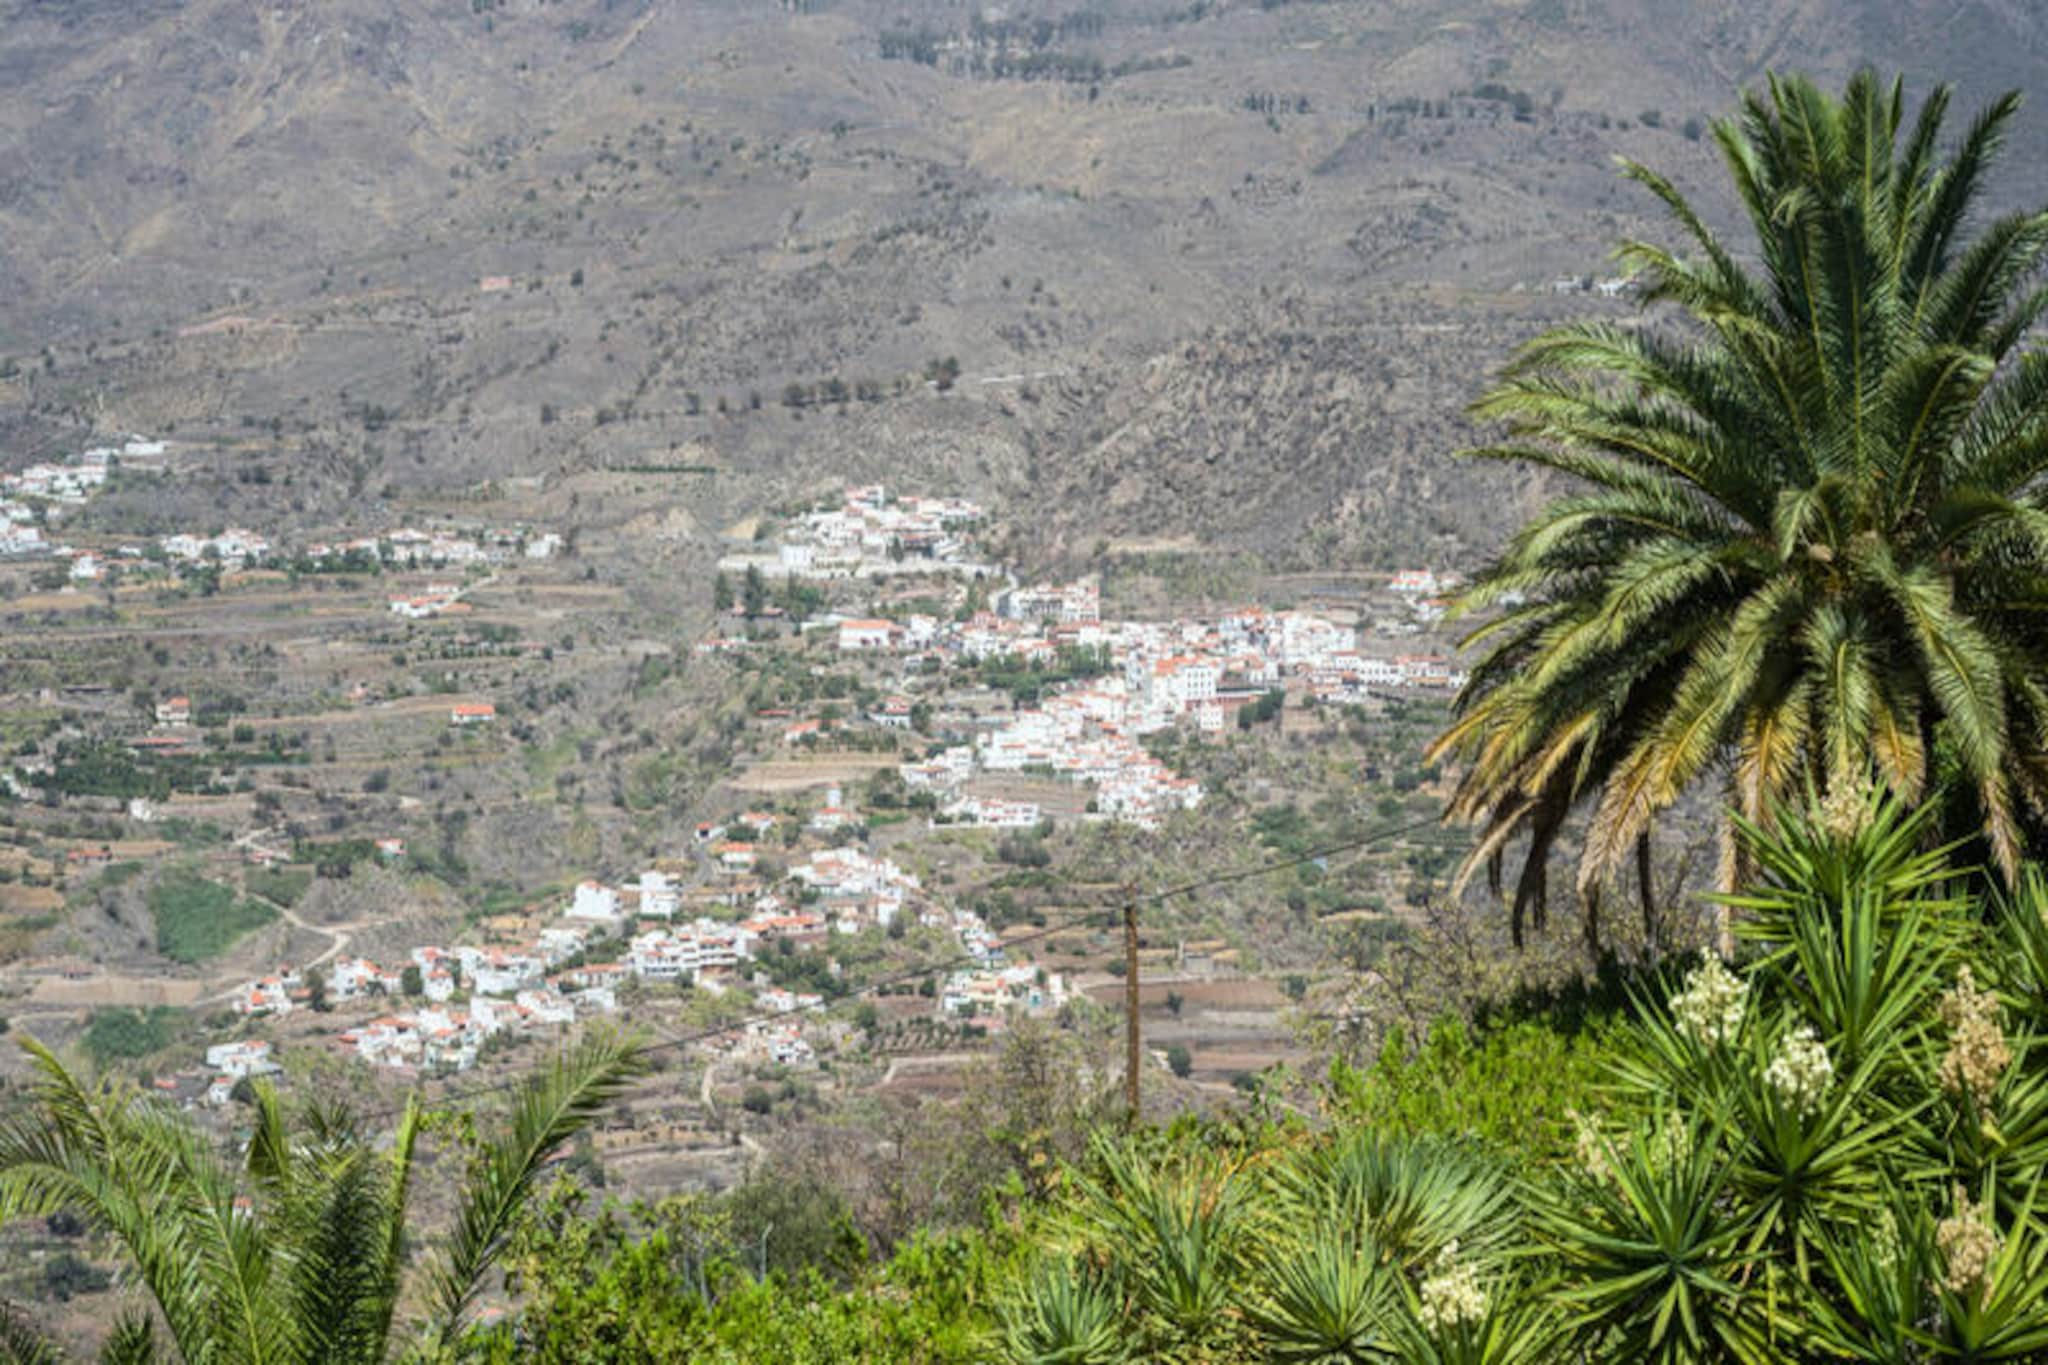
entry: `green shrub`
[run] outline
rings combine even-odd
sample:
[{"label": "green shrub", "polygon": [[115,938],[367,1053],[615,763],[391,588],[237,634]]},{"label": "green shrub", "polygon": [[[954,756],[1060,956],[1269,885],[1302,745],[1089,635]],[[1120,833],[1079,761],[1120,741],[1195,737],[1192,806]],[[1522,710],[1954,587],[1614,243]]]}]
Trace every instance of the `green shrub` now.
[{"label": "green shrub", "polygon": [[156,921],[158,952],[179,962],[198,963],[223,953],[246,933],[275,921],[278,911],[259,901],[237,897],[231,889],[184,870],[166,876],[150,891],[149,904]]},{"label": "green shrub", "polygon": [[310,886],[314,875],[309,871],[285,869],[265,869],[250,874],[245,881],[246,889],[252,894],[286,908],[294,907]]},{"label": "green shrub", "polygon": [[171,1045],[184,1018],[184,1011],[172,1007],[158,1006],[147,1009],[116,1008],[98,1009],[92,1013],[83,1040],[83,1047],[97,1064],[104,1065],[111,1061],[139,1059],[160,1052]]}]

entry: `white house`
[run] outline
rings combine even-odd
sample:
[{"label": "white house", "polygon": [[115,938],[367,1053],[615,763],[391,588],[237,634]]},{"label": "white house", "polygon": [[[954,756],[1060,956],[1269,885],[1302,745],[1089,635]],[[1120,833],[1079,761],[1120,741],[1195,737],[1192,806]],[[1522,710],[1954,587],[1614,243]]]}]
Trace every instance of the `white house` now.
[{"label": "white house", "polygon": [[532,1024],[567,1025],[575,1021],[575,1009],[566,999],[553,991],[544,989],[521,991],[515,998],[515,1003],[525,1014],[527,1022]]},{"label": "white house", "polygon": [[752,843],[728,840],[714,844],[709,851],[727,869],[738,871],[752,868],[757,860],[757,851]]},{"label": "white house", "polygon": [[902,638],[902,628],[891,621],[880,619],[849,619],[839,623],[837,639],[838,649],[847,652],[869,652],[886,651],[896,647]]},{"label": "white house", "polygon": [[607,936],[618,932],[624,926],[617,890],[592,880],[587,880],[577,885],[570,905],[564,913],[564,918],[574,923],[586,925],[595,931]]},{"label": "white house", "polygon": [[233,1006],[237,1013],[253,1016],[289,1013],[293,1006],[291,995],[293,984],[281,976],[268,976],[246,984],[237,994]]},{"label": "white house", "polygon": [[824,805],[811,816],[808,825],[813,831],[830,832],[838,830],[853,821],[855,814],[844,806],[841,787],[833,786],[827,790]]},{"label": "white house", "polygon": [[539,958],[523,954],[493,953],[479,961],[470,974],[473,993],[480,995],[511,995],[538,982],[543,974],[544,964]]},{"label": "white house", "polygon": [[271,1058],[271,1043],[266,1040],[246,1040],[215,1045],[208,1048],[205,1055],[208,1068],[220,1074],[238,1079],[253,1076],[278,1073],[281,1069]]},{"label": "white house", "polygon": [[542,958],[551,968],[583,951],[587,943],[587,934],[583,927],[572,925],[546,927],[540,931],[535,945]]},{"label": "white house", "polygon": [[672,919],[680,906],[680,890],[664,872],[650,869],[642,872],[637,886],[640,916],[649,918]]},{"label": "white house", "polygon": [[624,963],[635,978],[656,981],[677,981],[693,978],[696,967],[695,942],[687,942],[665,931],[658,930],[636,936],[631,943]]},{"label": "white house", "polygon": [[376,990],[395,995],[400,991],[401,982],[398,974],[385,971],[368,959],[341,957],[334,961],[328,972],[328,989],[337,1000],[349,1000]]}]

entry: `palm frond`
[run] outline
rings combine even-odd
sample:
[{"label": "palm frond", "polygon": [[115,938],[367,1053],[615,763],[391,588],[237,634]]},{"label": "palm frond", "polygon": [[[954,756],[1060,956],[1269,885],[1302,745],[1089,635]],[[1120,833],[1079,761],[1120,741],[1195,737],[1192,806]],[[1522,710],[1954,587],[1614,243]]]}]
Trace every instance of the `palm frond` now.
[{"label": "palm frond", "polygon": [[642,1048],[634,1039],[596,1032],[564,1052],[514,1094],[507,1131],[484,1144],[472,1175],[460,1193],[449,1243],[434,1265],[427,1326],[444,1340],[452,1337],[509,1234],[542,1169],[574,1137],[647,1070]]}]

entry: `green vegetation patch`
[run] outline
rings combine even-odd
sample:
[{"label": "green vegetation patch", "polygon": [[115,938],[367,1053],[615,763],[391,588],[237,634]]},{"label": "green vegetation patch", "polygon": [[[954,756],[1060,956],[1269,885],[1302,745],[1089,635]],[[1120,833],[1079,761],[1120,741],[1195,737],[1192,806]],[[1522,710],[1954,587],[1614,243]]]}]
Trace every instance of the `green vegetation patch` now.
[{"label": "green vegetation patch", "polygon": [[148,903],[157,923],[157,950],[174,960],[186,963],[200,962],[222,954],[246,933],[275,921],[278,911],[261,901],[237,897],[230,888],[185,871],[166,877],[151,890]]},{"label": "green vegetation patch", "polygon": [[96,1064],[103,1066],[113,1061],[140,1059],[164,1050],[175,1041],[185,1018],[185,1010],[167,1006],[156,1006],[148,1009],[124,1008],[97,1009],[93,1012],[82,1040],[85,1048]]},{"label": "green vegetation patch", "polygon": [[294,907],[309,888],[314,877],[310,871],[287,869],[264,869],[249,875],[244,884],[251,894],[285,908]]}]

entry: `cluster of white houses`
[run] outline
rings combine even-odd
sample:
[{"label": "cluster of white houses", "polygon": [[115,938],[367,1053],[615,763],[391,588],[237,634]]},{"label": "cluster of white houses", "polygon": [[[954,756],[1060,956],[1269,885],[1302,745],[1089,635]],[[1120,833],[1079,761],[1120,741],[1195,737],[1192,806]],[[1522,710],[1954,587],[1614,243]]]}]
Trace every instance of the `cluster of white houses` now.
[{"label": "cluster of white houses", "polygon": [[154,468],[165,454],[165,443],[131,435],[119,446],[100,446],[82,452],[74,461],[61,463],[37,462],[19,471],[0,473],[0,557],[66,553],[68,548],[48,540],[38,518],[39,506],[83,506],[105,485],[111,473],[125,461]]},{"label": "cluster of white houses", "polygon": [[191,564],[216,563],[226,569],[240,569],[270,558],[273,548],[269,540],[259,533],[243,528],[228,528],[211,536],[181,532],[162,537],[158,544],[169,560]]},{"label": "cluster of white houses", "polygon": [[465,533],[450,529],[429,531],[405,526],[383,534],[306,545],[303,556],[317,564],[373,561],[400,567],[457,567],[507,563],[518,559],[545,560],[563,550],[564,538],[558,533],[515,524]]},{"label": "cluster of white houses", "polygon": [[[0,556],[55,555],[72,559],[74,580],[99,579],[107,566],[101,555],[50,541],[38,518],[38,504],[81,505],[103,486],[114,469],[123,465],[151,467],[164,456],[165,443],[134,437],[118,448],[110,446],[85,451],[72,463],[37,463],[15,473],[0,473]],[[307,544],[299,554],[316,566],[345,567],[367,563],[404,567],[459,567],[551,558],[566,544],[560,533],[514,524],[467,532],[403,527],[384,534]],[[282,552],[265,536],[248,528],[232,527],[216,532],[179,531],[159,537],[153,550],[138,545],[121,547],[118,558],[137,562],[156,556],[174,567],[218,566],[232,571],[278,559]],[[407,611],[394,599],[392,610],[408,615],[431,615],[432,611]]]},{"label": "cluster of white houses", "polygon": [[[327,1004],[372,998],[405,1001],[406,1008],[349,1027],[336,1036],[337,1045],[374,1066],[459,1071],[473,1065],[492,1036],[558,1026],[618,1008],[618,988],[627,981],[687,984],[718,990],[741,980],[763,945],[786,939],[806,949],[826,944],[831,935],[887,927],[902,914],[953,933],[975,966],[939,1004],[942,1011],[990,1015],[1012,1006],[1036,1010],[1065,999],[1061,989],[1006,964],[1000,938],[972,911],[944,909],[924,898],[918,879],[890,860],[850,846],[820,851],[788,874],[805,903],[797,906],[756,883],[745,891],[737,920],[684,916],[684,889],[670,873],[652,868],[621,888],[587,880],[575,888],[556,920],[516,947],[420,945],[400,969],[357,957],[338,957],[323,968]],[[248,1016],[281,1015],[314,1003],[307,973],[288,966],[237,988],[233,1008]],[[822,997],[777,990],[756,972],[756,1006],[778,1015],[800,1015],[823,1006]],[[754,1039],[784,1062],[809,1057],[799,1025],[780,1021]],[[746,862],[717,859],[736,882]],[[727,904],[739,898],[711,888]]]},{"label": "cluster of white houses", "polygon": [[[1103,622],[1094,581],[1014,590],[1001,596],[996,612],[980,612],[962,622],[862,620],[839,624],[842,651],[900,651],[907,671],[928,671],[933,661],[1009,659],[1049,667],[1076,656],[1095,662],[1094,675],[1065,685],[1037,705],[1003,717],[965,743],[901,768],[909,786],[938,791],[945,819],[1000,826],[1035,823],[1037,814],[1028,804],[971,798],[961,789],[978,772],[1038,771],[1093,785],[1095,809],[1103,815],[1149,826],[1173,810],[1191,808],[1203,798],[1198,782],[1178,776],[1145,749],[1142,737],[1176,725],[1210,736],[1224,731],[1236,711],[1279,687],[1331,705],[1363,701],[1376,689],[1457,688],[1464,678],[1441,656],[1378,657],[1360,652],[1356,631],[1313,613],[1249,608],[1204,621]],[[1436,588],[1434,575],[1418,574],[1401,583],[1403,593]]]},{"label": "cluster of white houses", "polygon": [[987,515],[980,505],[959,497],[891,496],[883,485],[848,486],[839,505],[811,511],[797,520],[771,554],[736,554],[721,561],[720,568],[732,572],[754,569],[771,576],[817,580],[856,578],[895,573],[936,572],[971,574],[989,572],[990,566],[972,561],[973,530]]}]

